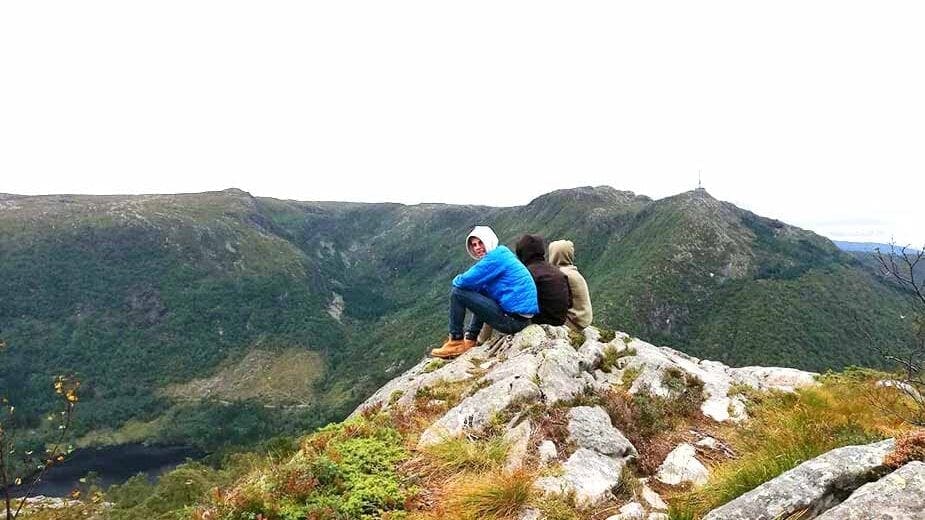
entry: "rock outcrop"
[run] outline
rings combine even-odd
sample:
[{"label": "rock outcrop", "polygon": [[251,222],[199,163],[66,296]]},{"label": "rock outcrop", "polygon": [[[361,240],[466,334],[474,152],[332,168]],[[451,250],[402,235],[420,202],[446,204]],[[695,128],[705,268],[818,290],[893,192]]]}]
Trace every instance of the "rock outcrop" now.
[{"label": "rock outcrop", "polygon": [[[714,361],[701,360],[666,347],[658,347],[618,332],[607,342],[595,327],[571,336],[565,328],[533,325],[513,336],[499,335],[452,361],[426,359],[382,388],[353,412],[397,407],[405,409],[442,403],[436,418],[421,434],[417,447],[425,449],[450,438],[500,433],[509,447],[504,470],[512,473],[528,462],[541,472],[532,485],[540,494],[571,496],[580,509],[595,506],[613,499],[615,488],[634,489],[631,499],[620,505],[607,504],[611,520],[667,520],[668,504],[648,485],[697,487],[708,481],[709,469],[698,457],[734,457],[732,450],[721,441],[692,429],[666,456],[652,477],[622,487],[623,479],[634,478],[625,468],[639,454],[636,447],[613,423],[601,395],[611,390],[671,398],[684,394],[701,396],[700,412],[717,422],[747,420],[743,390],[792,392],[816,384],[816,374],[787,368],[749,367],[733,368]],[[801,519],[925,519],[925,462],[911,462],[892,472],[883,458],[895,448],[893,439],[867,445],[842,447],[809,460],[708,513],[703,520],[769,520],[799,515]],[[542,511],[528,507],[519,513],[522,520],[543,520]],[[544,420],[555,420],[551,430],[544,426]]]},{"label": "rock outcrop", "polygon": [[[675,394],[671,379],[680,375],[685,381],[702,383],[705,399],[700,410],[707,416],[719,422],[742,419],[745,415],[741,397],[729,394],[735,384],[759,390],[789,391],[815,383],[816,374],[788,368],[758,367],[733,368],[718,362],[698,359],[667,347],[657,347],[618,331],[611,341],[601,341],[600,332],[592,326],[585,330],[583,344],[575,346],[570,344],[567,328],[533,325],[512,336],[496,336],[490,341],[447,363],[440,360],[426,359],[388,383],[358,407],[354,414],[373,407],[412,406],[417,391],[439,385],[473,380],[485,390],[500,384],[518,392],[518,399],[538,398],[547,405],[570,401],[590,389],[604,390],[630,382],[630,393],[644,392],[668,398]],[[493,413],[511,402],[493,402],[500,392],[486,392],[467,405],[460,403],[459,407],[470,408],[473,403],[486,403]],[[600,370],[605,354],[618,357],[617,363],[608,371]],[[462,431],[451,427],[447,433],[454,436]],[[628,375],[635,375],[634,381],[623,381]]]},{"label": "rock outcrop", "polygon": [[[614,497],[611,493],[621,482],[626,464],[637,456],[637,449],[611,421],[607,411],[600,407],[583,405],[583,398],[619,387],[632,393],[646,393],[669,398],[691,387],[703,392],[702,413],[716,421],[743,420],[746,414],[742,397],[730,394],[734,386],[743,385],[758,390],[776,389],[790,391],[797,387],[814,384],[815,374],[787,369],[757,367],[733,368],[713,361],[701,360],[666,347],[657,347],[619,332],[606,342],[596,328],[585,329],[581,344],[571,343],[582,336],[570,336],[566,328],[532,325],[514,336],[499,335],[450,362],[426,359],[387,384],[354,411],[354,415],[370,409],[411,408],[419,405],[421,397],[441,394],[440,389],[452,388],[458,395],[445,404],[447,409],[422,432],[417,446],[422,450],[448,439],[469,435],[479,435],[487,428],[506,424],[503,435],[511,448],[505,469],[513,472],[529,457],[550,471],[536,480],[534,486],[544,494],[573,494],[579,507],[591,506]],[[693,446],[683,444],[666,459],[661,479],[669,484],[702,483],[707,477],[707,468],[696,459]],[[526,416],[537,409],[566,408],[567,433],[564,439],[545,439]],[[641,499],[648,514],[661,515],[668,506],[647,486]],[[637,509],[620,512],[628,518],[637,516]],[[522,513],[527,519],[536,511],[526,510]],[[445,402],[434,398],[425,402]]]}]

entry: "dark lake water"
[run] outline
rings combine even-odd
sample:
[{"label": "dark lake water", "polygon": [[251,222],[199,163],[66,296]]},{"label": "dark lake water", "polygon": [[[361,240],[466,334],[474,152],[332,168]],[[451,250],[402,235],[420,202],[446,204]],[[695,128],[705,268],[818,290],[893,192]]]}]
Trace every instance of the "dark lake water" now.
[{"label": "dark lake water", "polygon": [[[187,446],[146,446],[139,443],[101,448],[92,448],[76,450],[63,462],[49,469],[32,494],[59,497],[67,496],[79,483],[79,479],[85,476],[92,471],[98,475],[100,485],[105,488],[113,484],[120,484],[129,478],[139,473],[145,473],[151,480],[189,459],[201,459],[205,454],[198,450]],[[13,493],[24,494],[24,487],[13,488]]]}]

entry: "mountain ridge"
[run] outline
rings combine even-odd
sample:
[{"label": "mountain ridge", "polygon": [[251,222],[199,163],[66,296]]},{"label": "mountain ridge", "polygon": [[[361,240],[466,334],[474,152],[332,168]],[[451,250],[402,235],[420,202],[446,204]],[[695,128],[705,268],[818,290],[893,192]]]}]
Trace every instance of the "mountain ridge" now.
[{"label": "mountain ridge", "polygon": [[[306,202],[257,197],[237,188],[198,194],[118,196],[24,196],[0,201],[0,288],[7,297],[0,304],[0,327],[12,349],[1,358],[0,388],[18,399],[25,415],[40,415],[47,406],[41,382],[59,370],[78,371],[88,383],[88,405],[79,434],[172,414],[240,424],[241,442],[282,429],[322,423],[343,416],[394,371],[406,369],[420,355],[418,349],[445,336],[446,295],[451,277],[469,265],[461,243],[473,224],[491,224],[506,245],[527,231],[576,242],[577,264],[589,282],[599,323],[724,362],[790,365],[814,370],[878,362],[866,334],[881,342],[900,341],[906,334],[898,318],[903,295],[816,234],[744,211],[699,189],[656,200],[608,187],[582,187],[543,195],[522,206],[500,207],[428,204]],[[258,346],[270,344],[280,352],[301,348],[320,353],[323,360],[314,409],[298,417],[271,418],[258,412],[258,422],[243,417],[262,403],[241,404],[241,416],[229,418],[207,401],[181,405],[163,397],[162,387],[215,376],[222,366],[233,365]],[[178,429],[162,436],[174,440],[195,439],[196,424],[177,420]],[[337,318],[328,312],[339,301]]]}]

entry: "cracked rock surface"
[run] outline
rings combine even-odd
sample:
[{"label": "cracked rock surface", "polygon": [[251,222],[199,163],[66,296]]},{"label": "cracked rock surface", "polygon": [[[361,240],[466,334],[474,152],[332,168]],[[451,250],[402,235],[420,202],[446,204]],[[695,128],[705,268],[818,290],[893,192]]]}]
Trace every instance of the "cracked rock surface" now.
[{"label": "cracked rock surface", "polygon": [[[777,389],[787,391],[815,383],[815,374],[789,369],[757,367],[733,368],[717,362],[698,359],[668,347],[658,347],[617,331],[607,342],[595,327],[586,328],[581,336],[570,334],[567,328],[533,324],[514,336],[496,333],[489,341],[450,361],[424,359],[380,389],[354,411],[353,416],[368,410],[443,405],[447,408],[420,434],[418,449],[430,447],[451,438],[482,435],[490,427],[501,433],[512,448],[505,468],[512,472],[526,460],[539,461],[552,475],[536,479],[534,486],[544,493],[573,493],[582,508],[613,498],[612,490],[619,485],[626,462],[638,455],[636,449],[600,406],[584,406],[580,403],[589,396],[619,388],[630,393],[645,393],[670,398],[678,394],[678,383],[703,387],[702,413],[718,422],[745,420],[744,401],[729,392],[734,385],[746,385],[757,390]],[[567,439],[555,439],[563,453],[548,439],[531,439],[535,424],[528,421],[529,413],[542,413],[545,407],[567,408]],[[703,482],[707,470],[691,455],[680,464],[680,482]],[[666,506],[653,492],[645,500],[650,516]],[[694,447],[687,445],[665,463],[670,466]],[[447,398],[432,399],[442,389]],[[536,510],[526,510],[525,517],[534,515]],[[580,337],[581,344],[571,344]]]},{"label": "cracked rock surface", "polygon": [[876,480],[887,472],[882,460],[895,447],[892,439],[868,445],[838,448],[805,462],[707,514],[703,520],[769,520],[786,517],[806,510],[801,518],[813,518],[837,505],[849,494],[867,482]]}]

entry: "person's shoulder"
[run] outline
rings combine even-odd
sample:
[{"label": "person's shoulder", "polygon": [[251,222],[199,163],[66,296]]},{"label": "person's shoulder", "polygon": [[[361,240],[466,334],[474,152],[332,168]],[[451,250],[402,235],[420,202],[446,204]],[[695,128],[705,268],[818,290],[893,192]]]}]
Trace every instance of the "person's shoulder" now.
[{"label": "person's shoulder", "polygon": [[499,245],[494,249],[486,255],[486,257],[490,256],[493,258],[504,258],[506,259],[512,257],[516,258],[513,253],[510,249],[503,245]]}]

